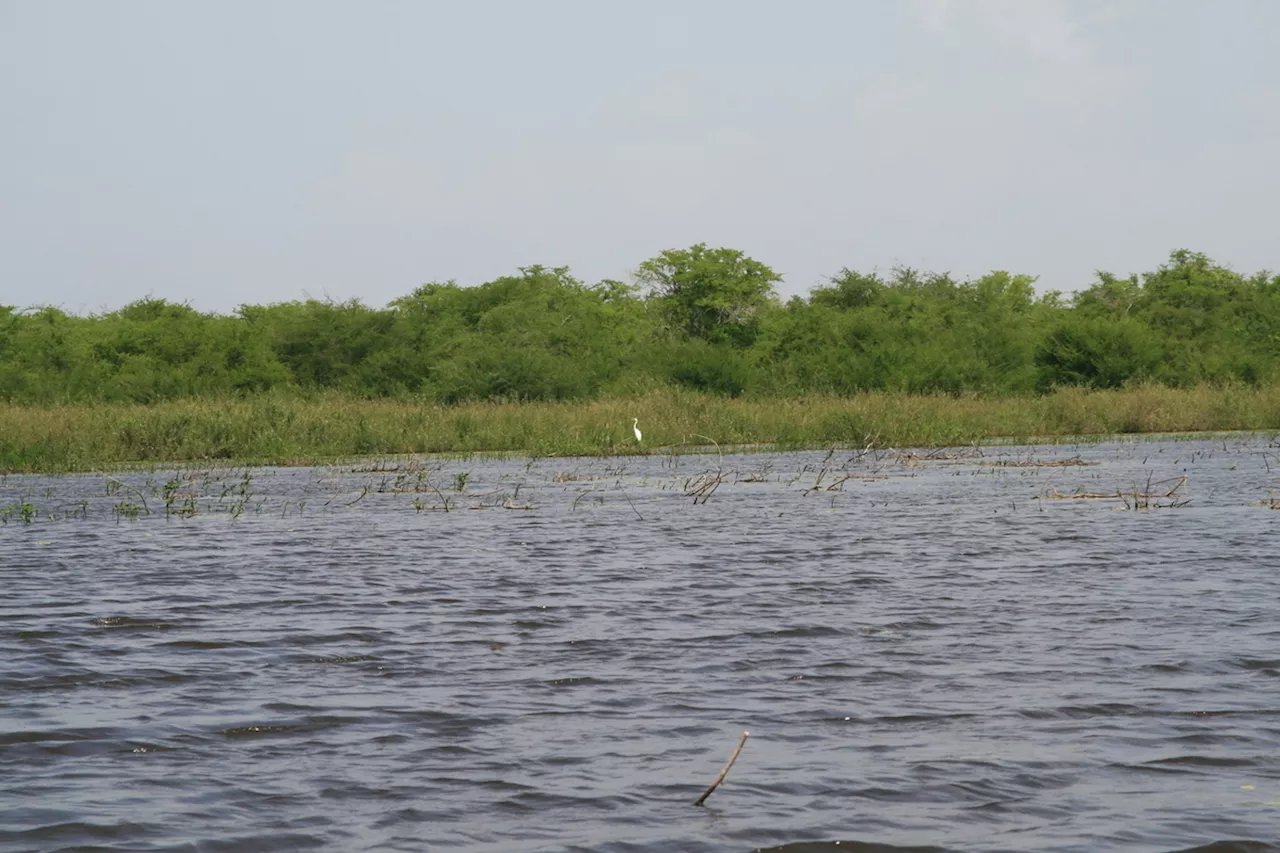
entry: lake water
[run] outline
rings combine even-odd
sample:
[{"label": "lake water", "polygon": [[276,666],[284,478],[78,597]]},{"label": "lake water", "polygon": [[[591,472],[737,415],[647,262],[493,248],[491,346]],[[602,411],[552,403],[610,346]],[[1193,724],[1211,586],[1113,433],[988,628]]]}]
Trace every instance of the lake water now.
[{"label": "lake water", "polygon": [[[318,469],[218,469],[0,479],[0,849],[16,851],[779,851],[1277,851],[1280,834],[1280,514],[1269,503],[1280,484],[1280,447],[1263,435],[1212,439],[920,451],[657,455],[622,459],[395,459]],[[713,780],[745,729],[752,734],[727,780],[700,809],[690,804]]]}]

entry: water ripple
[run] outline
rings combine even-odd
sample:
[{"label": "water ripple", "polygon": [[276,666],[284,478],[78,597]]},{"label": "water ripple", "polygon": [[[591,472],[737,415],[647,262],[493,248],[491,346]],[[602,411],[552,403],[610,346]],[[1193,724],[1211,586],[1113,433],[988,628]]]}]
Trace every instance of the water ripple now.
[{"label": "water ripple", "polygon": [[[0,492],[89,509],[82,515],[0,526],[0,847],[17,850],[189,851],[386,850],[835,853],[1124,850],[1139,853],[1273,853],[1280,817],[1280,581],[1271,564],[1280,547],[1280,514],[1258,502],[1279,485],[1266,469],[1262,438],[1142,446],[1131,442],[1046,448],[985,448],[983,456],[905,463],[886,451],[831,460],[823,453],[591,460],[464,460],[427,463],[440,484],[467,472],[457,511],[423,511],[416,494],[378,491],[371,467],[255,470],[250,509],[228,513],[219,478],[241,483],[244,470],[121,474],[133,489],[183,476],[212,490],[196,517],[115,519],[102,478],[3,477]],[[1127,488],[1187,470],[1191,504],[1132,511],[1119,500],[1062,498]],[[753,734],[726,784],[701,808],[691,807],[746,728]],[[725,480],[705,505],[685,498],[683,483],[719,471]],[[528,512],[463,512],[516,488]],[[844,464],[837,490],[812,489],[821,469]],[[1077,457],[1097,465],[1058,467],[1020,463]]]}]

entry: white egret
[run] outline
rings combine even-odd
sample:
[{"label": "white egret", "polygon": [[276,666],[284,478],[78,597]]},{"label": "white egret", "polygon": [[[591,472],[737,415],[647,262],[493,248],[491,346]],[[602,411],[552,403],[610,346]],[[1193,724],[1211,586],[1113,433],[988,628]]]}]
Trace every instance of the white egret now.
[{"label": "white egret", "polygon": [[638,418],[633,418],[633,432],[638,443],[642,440],[642,434],[638,427]]}]

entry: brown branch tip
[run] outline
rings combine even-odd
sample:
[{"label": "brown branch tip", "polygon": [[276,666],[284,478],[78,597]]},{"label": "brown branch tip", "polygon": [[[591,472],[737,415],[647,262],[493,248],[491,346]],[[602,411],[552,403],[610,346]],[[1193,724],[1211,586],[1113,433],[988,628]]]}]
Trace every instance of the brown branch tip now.
[{"label": "brown branch tip", "polygon": [[693,805],[698,806],[702,806],[706,800],[718,787],[723,782],[731,768],[739,756],[750,734],[749,731],[744,731],[736,747],[728,761],[710,787],[704,791],[700,797],[694,801]]}]

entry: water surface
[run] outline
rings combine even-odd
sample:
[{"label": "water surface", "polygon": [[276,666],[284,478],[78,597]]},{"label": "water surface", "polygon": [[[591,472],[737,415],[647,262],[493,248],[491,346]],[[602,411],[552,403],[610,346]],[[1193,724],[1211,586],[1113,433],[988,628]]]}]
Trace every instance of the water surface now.
[{"label": "water surface", "polygon": [[[1263,436],[1222,439],[894,452],[667,455],[611,460],[396,459],[321,469],[217,469],[2,479],[0,492],[0,850],[196,851],[228,850],[809,851],[1274,851],[1280,825],[1280,514],[1269,503],[1280,482],[1280,450]],[[744,729],[753,735],[724,786],[700,809],[689,804],[714,778]]]}]

